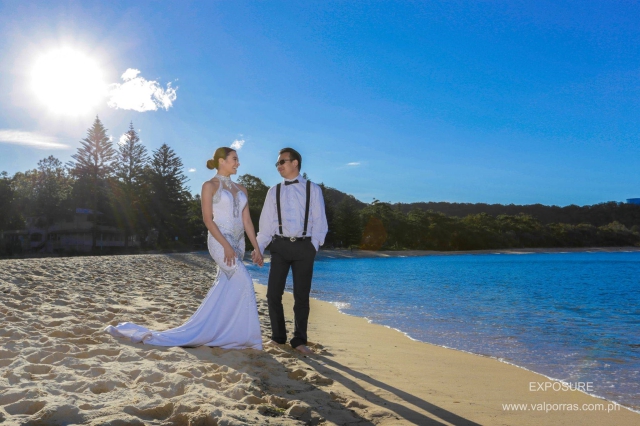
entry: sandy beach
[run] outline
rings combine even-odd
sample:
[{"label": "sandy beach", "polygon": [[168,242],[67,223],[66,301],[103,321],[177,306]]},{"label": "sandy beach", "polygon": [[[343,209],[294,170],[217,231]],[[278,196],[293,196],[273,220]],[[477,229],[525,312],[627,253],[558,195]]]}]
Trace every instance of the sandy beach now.
[{"label": "sandy beach", "polygon": [[[216,273],[214,262],[200,254],[144,255],[0,260],[0,314],[4,320],[0,333],[0,423],[10,425],[88,424],[93,425],[237,425],[249,424],[296,425],[312,424],[335,425],[541,425],[639,425],[640,414],[579,391],[558,389],[546,377],[493,359],[414,341],[397,331],[340,313],[332,304],[312,299],[309,333],[315,355],[304,357],[287,346],[266,346],[264,350],[227,351],[216,348],[166,348],[135,344],[104,334],[104,327],[128,320],[161,330],[181,324],[194,312],[212,284]],[[264,343],[269,336],[265,286],[255,284]],[[372,256],[367,252],[337,250],[321,252],[327,258]],[[285,293],[285,312],[292,329],[292,299]],[[524,404],[518,410],[506,404]],[[408,256],[408,252],[390,252]]]}]

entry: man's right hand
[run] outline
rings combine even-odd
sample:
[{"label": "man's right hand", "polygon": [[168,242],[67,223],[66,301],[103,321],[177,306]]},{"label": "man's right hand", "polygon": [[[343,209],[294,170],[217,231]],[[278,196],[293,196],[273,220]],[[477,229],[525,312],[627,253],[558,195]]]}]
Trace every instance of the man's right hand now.
[{"label": "man's right hand", "polygon": [[258,251],[254,249],[251,254],[252,260],[254,263],[261,267],[263,266],[264,262],[263,257]]}]

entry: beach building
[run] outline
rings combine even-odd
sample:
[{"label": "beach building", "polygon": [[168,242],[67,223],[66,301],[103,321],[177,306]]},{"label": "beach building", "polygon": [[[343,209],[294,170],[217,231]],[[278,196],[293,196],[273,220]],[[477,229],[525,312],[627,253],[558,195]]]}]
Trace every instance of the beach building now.
[{"label": "beach building", "polygon": [[631,198],[626,200],[627,204],[633,204],[640,205],[640,198]]},{"label": "beach building", "polygon": [[[117,247],[125,247],[124,231],[116,227],[99,224],[95,225],[91,219],[93,211],[89,209],[77,208],[71,220],[57,222],[47,228],[42,227],[39,218],[27,218],[25,230],[4,231],[1,236],[5,242],[21,248],[26,251],[52,253],[60,253],[73,251],[80,252],[90,252],[92,245],[92,230],[97,231],[97,245],[98,249],[110,250]],[[129,237],[129,247],[136,247],[141,244],[137,236],[133,235]],[[96,212],[96,216],[101,215],[101,212]]]}]

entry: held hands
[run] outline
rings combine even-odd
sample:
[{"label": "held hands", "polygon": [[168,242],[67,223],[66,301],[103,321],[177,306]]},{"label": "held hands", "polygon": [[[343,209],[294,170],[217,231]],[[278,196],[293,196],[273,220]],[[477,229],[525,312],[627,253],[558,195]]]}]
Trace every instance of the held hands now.
[{"label": "held hands", "polygon": [[251,254],[252,260],[254,263],[260,267],[262,267],[264,264],[263,256],[261,255],[259,251],[255,250],[253,250]]},{"label": "held hands", "polygon": [[236,254],[234,249],[228,244],[227,243],[224,247],[224,261],[226,265],[230,267],[234,265],[235,265],[236,259]]}]

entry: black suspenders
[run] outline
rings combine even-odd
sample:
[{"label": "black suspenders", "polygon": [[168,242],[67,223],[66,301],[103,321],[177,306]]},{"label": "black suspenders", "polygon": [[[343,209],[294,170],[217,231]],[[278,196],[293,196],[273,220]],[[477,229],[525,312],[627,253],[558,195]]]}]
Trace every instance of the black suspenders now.
[{"label": "black suspenders", "polygon": [[[307,179],[306,188],[306,200],[305,213],[304,224],[303,237],[305,237],[307,233],[309,213],[310,207],[310,198],[311,182]],[[281,207],[280,199],[281,183],[276,185],[276,200],[277,212],[279,228],[279,235],[282,236],[283,232],[282,228]]]},{"label": "black suspenders", "polygon": [[281,184],[279,183],[276,188],[276,196],[277,212],[279,227],[279,235],[281,235],[281,237],[283,233],[282,226],[281,211],[280,196]]},{"label": "black suspenders", "polygon": [[305,215],[304,224],[303,237],[306,236],[308,223],[310,204],[310,187],[311,183],[308,179],[307,181],[306,188],[306,198]]}]

